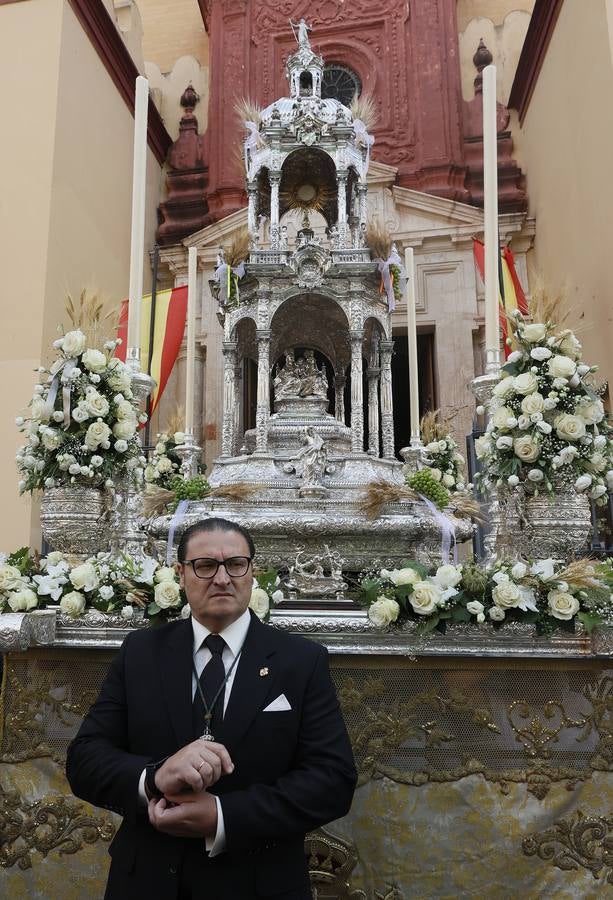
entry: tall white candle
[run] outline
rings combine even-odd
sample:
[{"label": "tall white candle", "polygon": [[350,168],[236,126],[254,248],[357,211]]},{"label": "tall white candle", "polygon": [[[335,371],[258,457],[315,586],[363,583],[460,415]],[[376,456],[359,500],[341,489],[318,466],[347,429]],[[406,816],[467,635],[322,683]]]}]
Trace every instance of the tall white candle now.
[{"label": "tall white candle", "polygon": [[195,319],[197,295],[197,247],[190,247],[188,251],[188,296],[187,319],[187,335],[186,339],[187,345],[186,374],[185,403],[185,432],[189,435],[193,434],[194,422],[194,394],[195,372]]},{"label": "tall white candle", "polygon": [[496,99],[496,67],[490,64],[483,71],[483,132],[484,154],[484,213],[485,299],[485,330],[486,372],[496,373],[499,368],[499,302],[498,279],[499,251],[498,228],[498,189]]},{"label": "tall white candle", "polygon": [[417,345],[415,273],[413,248],[405,248],[406,293],[407,315],[408,361],[410,413],[410,440],[412,446],[421,442],[419,424],[419,390]]},{"label": "tall white candle", "polygon": [[143,287],[144,240],[145,220],[146,178],[148,91],[148,81],[144,76],[137,76],[136,83],[133,170],[131,239],[127,349],[127,358],[133,370],[140,371],[140,344],[141,310]]}]

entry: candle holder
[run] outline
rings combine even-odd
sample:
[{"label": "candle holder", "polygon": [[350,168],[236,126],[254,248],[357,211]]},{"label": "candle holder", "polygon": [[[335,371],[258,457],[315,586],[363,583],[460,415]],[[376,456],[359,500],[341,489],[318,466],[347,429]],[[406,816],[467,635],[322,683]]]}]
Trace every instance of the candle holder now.
[{"label": "candle holder", "polygon": [[184,478],[188,478],[197,476],[201,457],[202,448],[195,443],[193,432],[186,432],[184,442],[175,447],[175,451],[181,460],[181,473]]},{"label": "candle holder", "polygon": [[[142,501],[142,485],[137,483],[132,475],[128,475],[117,485],[114,514],[116,538],[114,542],[116,552],[126,552],[137,557],[145,555],[145,548],[148,538],[143,528]],[[131,388],[135,399],[140,406],[151,393],[156,383],[153,378],[140,370],[140,348],[128,348],[126,362],[131,372]]]},{"label": "candle holder", "polygon": [[497,347],[496,349],[486,349],[486,358],[485,371],[486,375],[495,375],[498,379],[500,375],[500,351]]},{"label": "candle holder", "polygon": [[415,435],[411,437],[409,446],[401,449],[400,454],[404,460],[403,472],[405,476],[409,476],[423,468],[423,458],[425,453],[425,449],[420,437]]}]

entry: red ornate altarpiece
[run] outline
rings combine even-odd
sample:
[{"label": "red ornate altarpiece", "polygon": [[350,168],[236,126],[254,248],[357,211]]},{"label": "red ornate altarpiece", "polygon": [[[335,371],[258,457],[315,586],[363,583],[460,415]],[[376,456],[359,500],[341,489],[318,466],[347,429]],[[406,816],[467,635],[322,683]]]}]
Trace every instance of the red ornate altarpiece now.
[{"label": "red ornate altarpiece", "polygon": [[[455,0],[249,0],[199,0],[211,47],[207,146],[208,182],[206,193],[209,221],[217,220],[244,206],[243,177],[234,149],[244,136],[233,107],[237,100],[247,96],[263,107],[289,93],[284,73],[285,60],[297,47],[288,21],[304,17],[313,28],[310,38],[314,50],[323,56],[327,64],[347,66],[359,76],[364,93],[374,96],[378,114],[372,158],[397,167],[399,185],[467,203],[482,204],[482,154],[479,123],[481,97],[468,103],[462,100]],[[500,212],[522,209],[527,205],[520,172],[511,158],[510,137],[501,128],[500,159],[504,184]]]}]

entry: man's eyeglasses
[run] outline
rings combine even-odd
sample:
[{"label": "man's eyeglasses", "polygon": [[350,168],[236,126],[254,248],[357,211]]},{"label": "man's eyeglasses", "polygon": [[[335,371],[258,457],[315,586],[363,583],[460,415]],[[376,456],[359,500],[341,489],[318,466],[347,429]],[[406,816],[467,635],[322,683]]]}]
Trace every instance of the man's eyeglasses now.
[{"label": "man's eyeglasses", "polygon": [[209,579],[215,577],[220,566],[224,566],[229,577],[240,577],[245,575],[253,558],[249,557],[237,556],[220,561],[209,558],[198,558],[184,561],[184,565],[191,565],[196,577],[204,579]]}]

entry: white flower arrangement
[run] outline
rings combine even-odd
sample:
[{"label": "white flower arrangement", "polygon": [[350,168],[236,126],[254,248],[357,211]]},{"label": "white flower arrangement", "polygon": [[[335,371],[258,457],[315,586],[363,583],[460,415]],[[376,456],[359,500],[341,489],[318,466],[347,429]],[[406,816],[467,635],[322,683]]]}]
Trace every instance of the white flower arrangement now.
[{"label": "white flower arrangement", "polygon": [[112,356],[119,340],[107,341],[103,351],[88,346],[85,334],[79,328],[68,332],[53,344],[59,354],[49,369],[39,368],[40,381],[35,387],[29,406],[30,415],[16,418],[17,427],[26,437],[16,456],[17,466],[22,478],[19,484],[20,493],[73,484],[95,487],[113,487],[115,479],[128,477],[141,481],[145,463],[137,437],[138,427],[146,420],[132,394],[130,373],[124,363]]},{"label": "white flower arrangement", "polygon": [[449,492],[464,491],[466,487],[465,483],[464,472],[465,461],[458,449],[458,445],[451,435],[448,434],[436,440],[429,441],[424,448],[425,454],[421,461],[430,469],[430,474],[438,481],[440,481]]},{"label": "white flower arrangement", "polygon": [[0,612],[19,612],[44,607],[50,603],[58,603],[62,612],[76,618],[93,608],[105,613],[118,613],[127,620],[132,618],[135,609],[142,609],[148,617],[169,618],[180,613],[184,602],[175,569],[161,564],[152,557],[135,558],[127,554],[116,556],[103,552],[77,564],[72,564],[67,556],[55,550],[42,559],[24,547],[7,558],[0,568]]},{"label": "white flower arrangement", "polygon": [[269,569],[263,572],[256,572],[250,600],[249,607],[257,615],[259,619],[265,622],[269,620],[271,611],[274,605],[284,599],[283,593],[279,586],[280,584],[280,579],[276,569]]},{"label": "white flower arrangement", "polygon": [[607,491],[613,491],[613,430],[606,420],[604,406],[592,383],[592,377],[597,368],[581,363],[581,344],[570,330],[556,331],[551,323],[527,323],[520,313],[515,312],[511,321],[517,345],[502,368],[500,381],[495,385],[489,407],[490,416],[485,435],[477,439],[475,449],[482,466],[477,482],[486,490],[522,490],[528,494],[553,493],[556,485],[563,482],[572,485],[577,492],[585,492],[598,504],[605,504]]},{"label": "white flower arrangement", "polygon": [[601,564],[582,559],[566,565],[552,559],[531,561],[500,561],[485,570],[472,562],[441,565],[433,573],[417,562],[407,560],[400,569],[372,571],[365,574],[359,582],[357,599],[367,607],[368,618],[378,627],[387,627],[411,619],[418,622],[418,630],[423,633],[435,629],[444,630],[447,623],[499,624],[508,619],[534,623],[539,631],[546,632],[561,623],[570,622],[576,618],[589,630],[600,624],[613,625],[613,564],[610,560]]},{"label": "white flower arrangement", "polygon": [[164,432],[158,434],[153,452],[144,472],[144,476],[146,484],[169,490],[173,479],[181,473],[181,460],[176,451],[176,447],[185,442],[185,433],[177,431],[173,433]]}]

